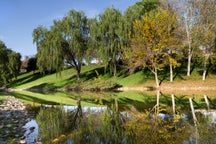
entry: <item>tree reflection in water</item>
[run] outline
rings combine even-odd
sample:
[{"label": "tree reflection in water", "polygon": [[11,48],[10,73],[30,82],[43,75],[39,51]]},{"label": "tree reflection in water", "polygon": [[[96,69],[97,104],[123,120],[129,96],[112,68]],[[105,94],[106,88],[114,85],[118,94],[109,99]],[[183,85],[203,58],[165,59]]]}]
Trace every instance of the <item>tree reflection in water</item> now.
[{"label": "tree reflection in water", "polygon": [[[89,110],[82,112],[81,106],[79,103],[77,108],[71,111],[67,111],[67,112],[60,107],[44,108],[41,109],[37,117],[37,122],[39,126],[39,133],[42,139],[42,143],[64,143],[65,141],[73,143],[87,143],[91,144],[100,143],[130,143],[134,144],[141,143],[195,143],[196,137],[196,128],[191,121],[185,121],[183,114],[178,113],[174,116],[171,108],[162,106],[158,109],[158,114],[152,111],[139,112],[133,106],[129,111],[119,112],[117,108],[118,104],[115,104],[112,106],[97,112],[93,112]],[[199,122],[197,128],[199,136],[198,141],[200,143],[213,143],[216,141],[215,138],[216,130],[215,125],[210,125],[211,116],[206,117],[201,113],[197,118]]]}]

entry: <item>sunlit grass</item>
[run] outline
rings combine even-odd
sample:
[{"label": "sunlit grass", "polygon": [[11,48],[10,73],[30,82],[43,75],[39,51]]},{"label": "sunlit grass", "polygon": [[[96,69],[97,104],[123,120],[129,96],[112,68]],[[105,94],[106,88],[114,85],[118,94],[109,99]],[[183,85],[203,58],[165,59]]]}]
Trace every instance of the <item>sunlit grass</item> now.
[{"label": "sunlit grass", "polygon": [[[23,100],[21,101],[25,101],[27,103],[33,103],[50,104],[56,104],[73,105],[77,105],[77,102],[78,98],[75,98],[77,97],[71,94],[71,96],[68,95],[68,94],[60,92],[56,92],[51,94],[46,94],[46,95],[39,93],[32,92],[28,91],[20,91],[18,92],[14,92],[10,94],[14,95],[17,98]],[[82,100],[82,105],[85,106],[96,106],[96,104],[90,103],[83,101]]]},{"label": "sunlit grass", "polygon": [[[132,74],[125,73],[124,70],[120,71],[117,77],[115,77],[107,71],[105,74],[103,65],[89,65],[82,67],[81,77],[79,82],[77,83],[76,72],[73,68],[69,68],[64,70],[60,73],[56,73],[43,75],[37,72],[32,72],[21,74],[15,81],[15,82],[10,86],[16,90],[16,91],[10,94],[27,101],[43,103],[55,103],[70,104],[75,105],[78,97],[72,94],[66,94],[55,92],[55,88],[62,88],[67,89],[73,87],[79,87],[83,90],[90,90],[97,91],[97,88],[101,89],[112,88],[113,86],[134,87],[151,87],[155,86],[154,75],[150,71],[146,70],[141,70]],[[193,96],[195,101],[198,103],[202,103],[204,102],[199,100],[203,99],[203,94],[209,95],[209,98],[214,99],[215,95],[215,91],[211,91],[207,90],[206,91],[188,90],[188,91],[179,89],[186,86],[187,88],[194,87],[216,87],[216,75],[210,74],[207,77],[206,81],[201,80],[202,77],[200,71],[195,69],[192,73],[190,77],[187,77],[181,70],[176,76],[173,83],[169,82],[169,72],[159,72],[159,78],[161,82],[161,90],[162,94],[167,95],[175,94],[177,96],[184,96],[188,98]],[[80,94],[80,96],[83,100],[83,105],[95,105],[99,104],[104,105],[111,103],[113,98],[117,97],[120,103],[128,104],[133,103],[134,105],[139,104],[155,103],[156,96],[156,92],[142,91],[144,92],[123,92],[114,94],[114,96],[105,95],[97,93],[90,94],[84,93]],[[1,91],[0,91],[0,95],[7,95]],[[31,89],[35,89],[34,93]],[[49,91],[44,93],[47,89]],[[53,89],[53,93],[49,94],[51,93]]]}]

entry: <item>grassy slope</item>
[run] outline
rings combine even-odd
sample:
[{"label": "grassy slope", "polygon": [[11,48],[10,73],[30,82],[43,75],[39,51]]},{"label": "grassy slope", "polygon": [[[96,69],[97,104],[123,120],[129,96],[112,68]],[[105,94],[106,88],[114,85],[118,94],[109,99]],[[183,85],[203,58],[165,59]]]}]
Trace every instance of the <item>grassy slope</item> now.
[{"label": "grassy slope", "polygon": [[[78,85],[85,88],[98,87],[106,87],[113,86],[114,83],[117,83],[122,86],[135,87],[141,87],[154,86],[154,77],[150,72],[146,71],[145,72],[141,71],[135,73],[131,75],[120,75],[117,77],[112,77],[109,73],[104,74],[103,66],[99,65],[92,65],[90,66],[84,66],[82,70],[81,78],[81,82],[77,85],[76,77],[76,72],[72,69],[67,69],[61,72],[61,74],[56,74],[42,75],[38,73],[34,73],[32,72],[20,75],[17,79],[11,86],[13,88],[18,90],[21,89],[27,89],[31,88],[42,89],[46,88],[47,86],[64,87],[72,87]],[[188,87],[195,86],[193,87],[204,86],[216,86],[216,75],[209,75],[204,83],[201,79],[201,75],[195,69],[191,77],[187,77],[182,74],[177,75],[173,83],[168,82],[169,75],[166,73],[160,75],[160,80],[163,80],[161,86],[164,87],[180,87],[184,86]],[[22,91],[18,91],[11,94],[19,98],[19,97],[27,101],[35,101],[40,102],[53,103],[76,104],[77,95],[71,95],[71,97],[63,93],[56,93],[46,94],[46,97],[44,97],[43,93],[38,92]],[[144,100],[143,93],[139,93],[135,94],[132,92],[131,94],[127,92],[127,94],[123,93],[117,93],[118,98],[124,103],[131,102],[136,103],[136,104]],[[196,94],[197,91],[180,91],[176,88],[173,93],[179,92],[180,95],[186,95]],[[93,105],[97,103],[92,101],[91,98],[86,98],[86,102],[83,103],[83,105]],[[143,92],[149,95],[155,95],[155,92]],[[174,91],[168,91],[163,91],[163,93],[168,93],[168,95]],[[215,96],[215,90],[209,94]],[[101,97],[94,99],[100,101]],[[105,101],[100,103],[106,103],[106,99]],[[199,94],[203,92],[198,92]]]},{"label": "grassy slope", "polygon": [[[99,65],[91,65],[89,66],[84,66],[82,70],[81,77],[81,82],[77,85],[76,74],[75,69],[67,69],[63,71],[59,74],[50,74],[44,76],[40,74],[33,74],[33,72],[25,74],[20,75],[15,82],[11,87],[18,89],[38,88],[41,89],[47,86],[62,87],[66,88],[67,87],[80,86],[84,88],[107,87],[112,87],[116,83],[121,86],[134,87],[151,87],[155,85],[154,77],[153,74],[148,71],[142,72],[144,71],[139,71],[131,75],[121,75],[114,77],[107,73],[105,75],[103,66]],[[195,87],[193,88],[200,87],[211,87],[216,88],[216,75],[209,74],[204,82],[201,80],[202,76],[201,76],[199,71],[195,69],[190,77],[187,77],[183,72],[180,74],[176,74],[173,84],[169,82],[169,73],[159,73],[160,75],[159,79],[161,80],[161,88],[163,92],[173,93],[179,91],[180,93],[185,92],[180,89],[185,87],[188,88]],[[190,90],[191,93],[195,93],[195,91]]]}]

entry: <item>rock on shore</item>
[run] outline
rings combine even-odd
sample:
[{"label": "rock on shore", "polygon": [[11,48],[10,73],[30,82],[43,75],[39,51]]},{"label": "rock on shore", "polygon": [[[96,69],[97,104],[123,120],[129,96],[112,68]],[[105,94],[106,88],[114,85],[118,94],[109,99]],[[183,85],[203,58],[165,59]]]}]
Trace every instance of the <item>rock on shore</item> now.
[{"label": "rock on shore", "polygon": [[9,142],[9,141],[13,141],[16,143],[23,139],[24,139],[23,134],[24,134],[25,130],[23,127],[29,119],[28,116],[29,118],[27,111],[25,110],[26,106],[20,101],[14,97],[12,96],[8,96],[6,100],[3,101],[3,103],[0,103],[0,144],[5,144]]}]

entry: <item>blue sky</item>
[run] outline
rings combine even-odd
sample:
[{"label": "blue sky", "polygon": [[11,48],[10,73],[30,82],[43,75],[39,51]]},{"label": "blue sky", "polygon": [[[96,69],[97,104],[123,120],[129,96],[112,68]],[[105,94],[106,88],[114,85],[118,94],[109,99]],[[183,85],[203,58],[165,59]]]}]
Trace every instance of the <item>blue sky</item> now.
[{"label": "blue sky", "polygon": [[7,47],[17,52],[21,53],[22,57],[27,56],[32,56],[36,54],[36,47],[32,41],[32,33],[33,29],[40,25],[48,27],[52,25],[54,19],[60,19],[67,14],[68,11],[72,9],[84,11],[88,17],[93,17],[101,13],[108,7],[113,5],[114,7],[119,9],[120,11],[124,12],[127,7],[134,4],[141,0],[0,0],[0,39],[5,43]]}]

